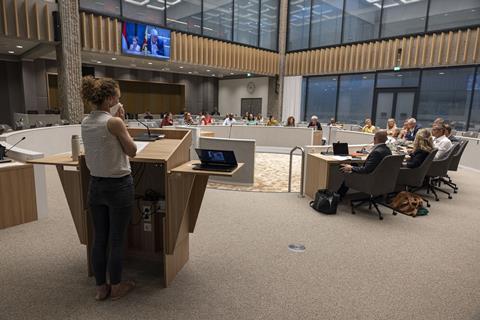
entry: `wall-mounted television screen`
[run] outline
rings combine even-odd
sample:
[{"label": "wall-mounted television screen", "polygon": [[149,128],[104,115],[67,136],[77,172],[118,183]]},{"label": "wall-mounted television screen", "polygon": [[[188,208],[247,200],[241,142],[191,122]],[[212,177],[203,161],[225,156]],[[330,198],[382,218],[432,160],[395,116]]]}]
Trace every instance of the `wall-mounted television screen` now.
[{"label": "wall-mounted television screen", "polygon": [[123,22],[122,39],[122,52],[126,54],[151,57],[168,60],[170,57],[170,30],[154,26],[146,25],[130,22]]}]

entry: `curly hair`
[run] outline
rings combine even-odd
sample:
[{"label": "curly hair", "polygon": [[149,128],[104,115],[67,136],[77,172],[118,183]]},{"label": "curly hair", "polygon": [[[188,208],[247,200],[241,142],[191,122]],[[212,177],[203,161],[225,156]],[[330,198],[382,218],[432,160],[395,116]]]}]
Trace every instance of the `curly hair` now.
[{"label": "curly hair", "polygon": [[114,80],[109,78],[96,79],[91,76],[85,76],[82,80],[81,96],[84,101],[89,103],[93,105],[98,108],[102,106],[108,98],[118,96],[119,87],[118,83]]}]

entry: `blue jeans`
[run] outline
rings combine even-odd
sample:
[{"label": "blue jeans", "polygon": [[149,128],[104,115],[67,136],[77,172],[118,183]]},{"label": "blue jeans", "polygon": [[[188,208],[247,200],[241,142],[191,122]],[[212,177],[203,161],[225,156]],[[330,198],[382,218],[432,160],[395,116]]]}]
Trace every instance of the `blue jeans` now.
[{"label": "blue jeans", "polygon": [[[97,285],[102,285],[106,283],[107,263],[109,266],[110,284],[117,284],[121,282],[122,272],[122,264],[126,231],[132,215],[134,204],[134,185],[132,176],[129,175],[121,178],[111,178],[91,177],[88,192],[88,204],[93,222],[94,232],[94,242],[92,254],[92,263]],[[110,250],[107,248],[110,240]]]}]

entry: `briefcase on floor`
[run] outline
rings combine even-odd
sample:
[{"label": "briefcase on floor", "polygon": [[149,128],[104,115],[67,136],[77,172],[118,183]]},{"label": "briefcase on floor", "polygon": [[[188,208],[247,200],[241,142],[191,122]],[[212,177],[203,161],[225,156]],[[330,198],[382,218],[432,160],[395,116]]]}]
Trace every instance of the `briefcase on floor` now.
[{"label": "briefcase on floor", "polygon": [[315,195],[315,200],[310,202],[310,206],[317,211],[324,214],[336,214],[337,208],[340,198],[340,196],[328,190],[318,190]]}]

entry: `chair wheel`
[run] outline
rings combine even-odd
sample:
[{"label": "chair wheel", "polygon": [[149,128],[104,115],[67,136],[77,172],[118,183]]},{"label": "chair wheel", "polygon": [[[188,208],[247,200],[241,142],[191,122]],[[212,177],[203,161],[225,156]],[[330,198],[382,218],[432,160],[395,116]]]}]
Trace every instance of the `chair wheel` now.
[{"label": "chair wheel", "polygon": [[380,215],[379,220],[383,220],[383,216],[381,216]]},{"label": "chair wheel", "polygon": [[439,201],[438,197],[437,199],[436,197],[435,201]]},{"label": "chair wheel", "polygon": [[452,191],[456,194],[459,192],[456,190]]},{"label": "chair wheel", "polygon": [[427,207],[431,207],[431,206],[428,202]]},{"label": "chair wheel", "polygon": [[352,208],[351,213],[351,214],[355,214],[356,213]]},{"label": "chair wheel", "polygon": [[448,199],[452,199],[452,195],[451,197],[449,194]]},{"label": "chair wheel", "polygon": [[392,213],[394,216],[398,214],[396,213],[398,212],[394,211]]}]

